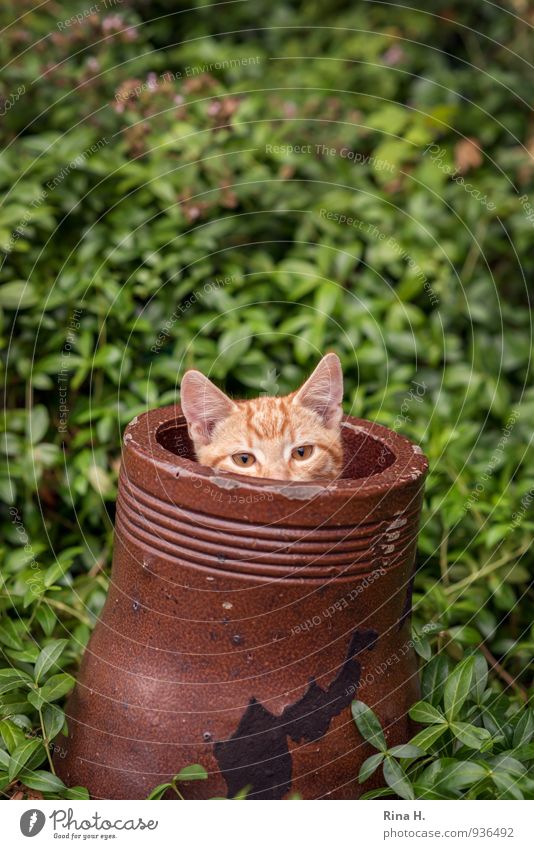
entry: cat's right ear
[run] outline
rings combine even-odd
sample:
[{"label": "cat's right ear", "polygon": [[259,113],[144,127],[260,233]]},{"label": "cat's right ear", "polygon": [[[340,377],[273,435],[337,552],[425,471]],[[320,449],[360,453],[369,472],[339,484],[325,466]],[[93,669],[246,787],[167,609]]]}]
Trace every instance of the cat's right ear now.
[{"label": "cat's right ear", "polygon": [[182,379],[180,404],[188,425],[189,432],[193,441],[206,446],[210,441],[213,430],[217,423],[225,419],[237,409],[237,405],[207,378],[200,372],[196,370],[188,370]]}]

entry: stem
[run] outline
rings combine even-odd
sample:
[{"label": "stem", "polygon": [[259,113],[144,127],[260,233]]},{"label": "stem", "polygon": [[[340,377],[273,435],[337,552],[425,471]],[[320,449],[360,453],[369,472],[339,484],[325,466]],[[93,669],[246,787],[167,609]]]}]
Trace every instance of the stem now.
[{"label": "stem", "polygon": [[55,775],[55,770],[52,759],[50,751],[50,742],[46,734],[42,713],[42,709],[39,707],[38,711],[42,733],[48,759],[51,772]]},{"label": "stem", "polygon": [[479,647],[482,652],[490,664],[492,669],[494,669],[502,680],[515,690],[525,704],[528,700],[527,693],[522,686],[518,684],[514,678],[504,669],[484,643],[481,643]]},{"label": "stem", "polygon": [[179,789],[174,781],[171,782],[173,788],[178,796],[180,800],[185,801],[185,800]]},{"label": "stem", "polygon": [[42,598],[40,598],[38,602],[35,604],[32,612],[26,626],[28,630],[32,624],[36,614],[42,602]]},{"label": "stem", "polygon": [[509,562],[521,557],[529,548],[531,544],[526,544],[516,551],[505,555],[499,559],[488,564],[469,576],[453,585],[445,589],[445,593],[449,594],[468,585],[479,578],[489,574]]},{"label": "stem", "polygon": [[83,623],[91,627],[93,624],[89,618],[75,609],[64,603],[58,600],[47,598],[46,603],[52,607],[62,611],[68,613],[78,619]]}]

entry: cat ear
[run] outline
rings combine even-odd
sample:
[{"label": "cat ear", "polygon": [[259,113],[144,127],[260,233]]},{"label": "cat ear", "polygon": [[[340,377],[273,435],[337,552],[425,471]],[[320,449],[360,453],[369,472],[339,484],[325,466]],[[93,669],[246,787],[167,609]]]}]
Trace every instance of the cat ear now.
[{"label": "cat ear", "polygon": [[225,419],[238,408],[236,404],[199,371],[195,370],[190,370],[185,373],[181,383],[181,407],[188,424],[189,432],[192,439],[203,445],[209,444],[213,430],[217,423]]},{"label": "cat ear", "polygon": [[337,355],[332,352],[323,357],[309,378],[297,392],[292,402],[311,409],[320,416],[325,426],[330,428],[338,426],[342,417],[343,379],[340,361]]}]

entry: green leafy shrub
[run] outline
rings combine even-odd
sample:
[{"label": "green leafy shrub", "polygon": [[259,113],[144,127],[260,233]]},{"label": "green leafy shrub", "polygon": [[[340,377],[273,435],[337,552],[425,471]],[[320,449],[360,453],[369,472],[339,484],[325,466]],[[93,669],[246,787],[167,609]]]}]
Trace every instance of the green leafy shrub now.
[{"label": "green leafy shrub", "polygon": [[388,748],[379,720],[373,711],[361,701],[352,702],[353,718],[362,737],[379,751],[363,762],[358,781],[363,784],[381,767],[386,787],[364,793],[364,799],[395,795],[404,799],[530,799],[534,789],[532,766],[534,759],[534,711],[519,709],[488,686],[488,664],[483,655],[477,652],[466,657],[449,672],[446,655],[438,654],[424,667],[422,677],[423,700],[416,703],[410,710],[410,718],[423,727],[409,743]]}]

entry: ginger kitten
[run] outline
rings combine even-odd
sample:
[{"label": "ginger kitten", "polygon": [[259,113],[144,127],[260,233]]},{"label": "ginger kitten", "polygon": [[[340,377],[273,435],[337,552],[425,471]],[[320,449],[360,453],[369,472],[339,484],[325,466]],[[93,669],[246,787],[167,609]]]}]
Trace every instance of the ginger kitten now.
[{"label": "ginger kitten", "polygon": [[190,370],[185,373],[181,385],[181,405],[198,461],[202,464],[221,471],[281,480],[304,481],[317,479],[332,480],[342,472],[343,454],[340,424],[342,413],[343,380],[339,357],[330,352],[320,362],[312,374],[300,389],[284,397],[263,397],[242,401],[233,401],[199,371]]}]

